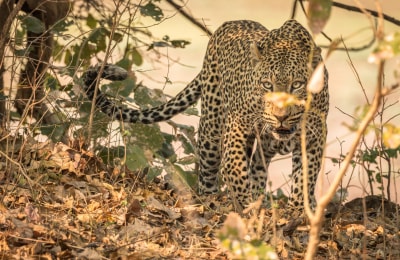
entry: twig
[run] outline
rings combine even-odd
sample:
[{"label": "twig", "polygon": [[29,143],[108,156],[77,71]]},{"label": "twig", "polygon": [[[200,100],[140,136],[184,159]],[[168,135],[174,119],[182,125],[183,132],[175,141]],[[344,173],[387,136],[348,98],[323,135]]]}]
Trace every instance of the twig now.
[{"label": "twig", "polygon": [[206,33],[208,34],[206,35],[212,35],[212,32],[203,24],[198,21],[185,11],[183,9],[184,6],[181,6],[177,4],[172,0],[166,0],[167,4],[168,3],[172,6],[182,15],[192,23]]},{"label": "twig", "polygon": [[[342,3],[334,2],[331,4],[336,7],[344,9],[350,11],[358,12],[359,13],[363,13],[363,11],[358,7],[347,5]],[[400,26],[400,20],[395,19],[395,18],[390,16],[383,13],[382,12],[383,19],[387,21],[396,25]],[[378,18],[380,16],[379,12],[373,11],[375,10],[366,9],[365,10],[373,16]]]},{"label": "twig", "polygon": [[11,237],[22,240],[35,242],[38,243],[52,244],[52,245],[56,243],[56,242],[49,240],[43,240],[30,238],[18,236],[8,233],[7,232],[6,236]]},{"label": "twig", "polygon": [[299,0],[294,0],[292,7],[292,10],[290,18],[293,19],[294,19],[297,11],[297,1]]}]

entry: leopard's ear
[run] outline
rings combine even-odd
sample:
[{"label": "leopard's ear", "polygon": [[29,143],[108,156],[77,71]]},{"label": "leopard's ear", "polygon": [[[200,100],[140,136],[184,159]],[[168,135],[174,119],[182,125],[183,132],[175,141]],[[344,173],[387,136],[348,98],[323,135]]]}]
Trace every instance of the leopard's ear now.
[{"label": "leopard's ear", "polygon": [[251,63],[254,68],[260,61],[262,57],[261,52],[261,47],[257,45],[257,43],[253,41],[253,42],[250,43],[250,53]]}]

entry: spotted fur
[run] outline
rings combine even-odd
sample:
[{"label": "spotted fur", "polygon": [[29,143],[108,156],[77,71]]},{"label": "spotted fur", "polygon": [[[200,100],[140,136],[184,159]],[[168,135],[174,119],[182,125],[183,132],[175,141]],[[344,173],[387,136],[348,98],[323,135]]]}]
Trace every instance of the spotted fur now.
[{"label": "spotted fur", "polygon": [[[286,21],[281,28],[269,31],[257,22],[245,20],[226,22],[211,36],[201,71],[179,94],[164,104],[153,108],[142,110],[127,109],[117,106],[100,92],[95,103],[103,112],[116,119],[136,123],[153,123],[169,119],[194,104],[201,98],[201,115],[198,133],[199,179],[199,192],[207,194],[219,191],[218,174],[220,174],[239,210],[265,191],[268,166],[274,155],[292,153],[292,185],[289,205],[302,211],[303,203],[302,156],[300,141],[301,127],[302,120],[306,120],[306,147],[308,167],[308,191],[313,201],[315,184],[320,169],[326,137],[326,117],[329,105],[328,74],[324,68],[324,85],[321,92],[312,94],[311,108],[306,115],[304,107],[300,102],[286,106],[278,106],[268,98],[268,94],[281,92],[292,94],[299,100],[306,100],[307,94],[306,85],[314,69],[322,60],[319,49],[306,29],[295,20]],[[84,86],[89,99],[93,98],[94,88],[100,66],[96,66],[84,74]],[[113,65],[106,65],[101,77],[117,80],[126,78],[126,72]],[[271,182],[274,175],[270,174]]]}]

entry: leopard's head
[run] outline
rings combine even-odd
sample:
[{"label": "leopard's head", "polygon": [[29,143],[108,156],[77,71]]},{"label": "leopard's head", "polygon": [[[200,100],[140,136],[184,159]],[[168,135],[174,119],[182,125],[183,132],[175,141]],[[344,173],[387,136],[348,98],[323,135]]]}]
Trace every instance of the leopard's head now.
[{"label": "leopard's head", "polygon": [[255,87],[258,91],[260,98],[264,128],[273,135],[276,140],[285,140],[293,137],[300,127],[300,123],[304,113],[304,102],[307,97],[307,83],[314,68],[321,59],[320,50],[315,44],[311,36],[305,28],[294,20],[290,20],[278,29],[271,31],[266,38],[260,42],[250,44],[251,51],[252,63],[254,70],[254,80]]}]

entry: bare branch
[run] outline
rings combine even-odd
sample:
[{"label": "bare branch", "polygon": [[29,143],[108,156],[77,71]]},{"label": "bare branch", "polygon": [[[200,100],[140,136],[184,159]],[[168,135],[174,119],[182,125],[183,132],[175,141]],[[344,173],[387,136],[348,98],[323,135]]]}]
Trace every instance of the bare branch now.
[{"label": "bare branch", "polygon": [[[350,11],[357,12],[362,14],[366,12],[367,13],[374,17],[380,18],[379,13],[379,12],[372,10],[344,4],[335,2],[333,2],[333,6]],[[362,46],[356,47],[338,47],[334,50],[343,51],[350,51],[354,52],[361,51],[367,49],[372,46],[375,42],[377,37],[373,36],[370,41],[366,44]],[[400,26],[400,20],[395,19],[395,18],[383,13],[382,14],[382,18],[387,21],[396,25]],[[305,0],[296,0],[293,5],[293,10],[295,10],[295,5],[296,7],[297,2],[299,2],[302,9],[303,13],[307,16],[306,10],[305,10],[303,2],[307,1]],[[332,42],[332,40],[326,33],[322,32],[321,33],[322,35],[331,42]],[[325,48],[329,48],[329,46],[324,45],[320,45],[320,47]],[[294,17],[295,12],[294,14],[292,11],[292,16]]]},{"label": "bare branch", "polygon": [[[333,2],[333,6],[350,11],[358,12],[359,13],[363,13],[361,9],[358,7],[348,5],[336,2]],[[395,19],[395,18],[390,16],[383,13],[382,12],[383,18],[383,19],[387,21],[396,25],[400,26],[400,20]],[[378,18],[379,17],[379,13],[373,10],[368,9],[364,9],[373,16]]]},{"label": "bare branch", "polygon": [[177,4],[172,0],[166,0],[167,4],[168,3],[172,6],[182,15],[192,23],[206,33],[208,34],[206,35],[211,35],[212,33],[206,26],[198,21],[192,16],[185,11],[183,9],[184,6],[181,6]]},{"label": "bare branch", "polygon": [[292,7],[292,11],[291,14],[290,19],[294,19],[296,15],[297,9],[297,4],[298,0],[294,0]]}]

